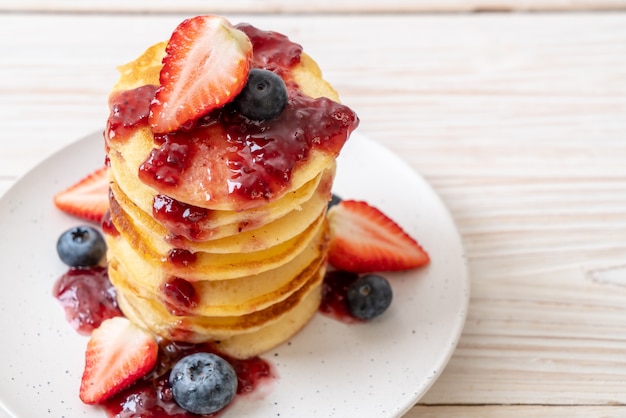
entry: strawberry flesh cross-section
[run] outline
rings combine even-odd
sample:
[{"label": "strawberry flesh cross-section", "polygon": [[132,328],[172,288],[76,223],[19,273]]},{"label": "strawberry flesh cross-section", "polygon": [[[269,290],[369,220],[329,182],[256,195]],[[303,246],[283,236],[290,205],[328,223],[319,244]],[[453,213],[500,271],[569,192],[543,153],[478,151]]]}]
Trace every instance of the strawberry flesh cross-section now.
[{"label": "strawberry flesh cross-section", "polygon": [[330,228],[331,237],[328,250],[329,262],[337,269],[358,273],[407,270],[425,265],[429,262],[429,256],[415,239],[410,236],[394,221],[378,209],[363,201],[349,200],[343,200],[329,210],[328,217]]},{"label": "strawberry flesh cross-section", "polygon": [[225,18],[212,15],[202,15],[185,20],[174,31],[167,45],[160,76],[160,85],[150,106],[149,122],[154,133],[161,134],[175,131],[192,123],[215,108],[221,107],[234,99],[246,84],[252,58],[252,45],[246,34],[232,26]]}]

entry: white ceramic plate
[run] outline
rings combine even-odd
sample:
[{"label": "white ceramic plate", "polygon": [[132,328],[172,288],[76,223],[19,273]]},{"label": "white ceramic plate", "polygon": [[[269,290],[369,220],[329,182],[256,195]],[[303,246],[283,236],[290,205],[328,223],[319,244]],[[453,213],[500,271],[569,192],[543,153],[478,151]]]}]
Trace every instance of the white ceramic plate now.
[{"label": "white ceramic plate", "polygon": [[[383,210],[421,243],[431,256],[431,265],[415,271],[388,275],[394,291],[394,303],[384,315],[367,324],[348,325],[318,314],[309,325],[290,342],[263,356],[275,366],[279,376],[265,391],[240,398],[222,417],[344,417],[351,416],[378,418],[400,417],[420,398],[439,376],[455,348],[465,320],[469,294],[469,280],[460,237],[447,210],[430,186],[402,160],[385,148],[359,134],[354,134],[341,154],[334,191],[342,197],[366,200]],[[3,284],[0,294],[0,416],[3,407],[8,415],[17,418],[48,417],[68,417],[103,418],[106,414],[100,409],[83,405],[78,398],[86,338],[78,335],[66,322],[62,308],[51,295],[53,284],[66,269],[57,258],[55,244],[61,232],[80,222],[61,213],[53,207],[53,195],[101,165],[104,160],[102,135],[94,133],[52,156],[20,180],[0,200],[0,262]]]}]

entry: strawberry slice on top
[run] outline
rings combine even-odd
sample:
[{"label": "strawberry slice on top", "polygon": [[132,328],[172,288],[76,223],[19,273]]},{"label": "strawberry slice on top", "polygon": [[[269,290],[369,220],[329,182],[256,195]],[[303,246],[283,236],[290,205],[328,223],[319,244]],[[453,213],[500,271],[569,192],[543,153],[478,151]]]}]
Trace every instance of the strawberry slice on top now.
[{"label": "strawberry slice on top", "polygon": [[64,212],[73,216],[92,222],[99,223],[109,208],[109,181],[106,167],[101,167],[80,180],[66,189],[56,194],[53,199],[55,206]]},{"label": "strawberry slice on top", "polygon": [[145,375],[155,366],[158,355],[158,342],[151,334],[135,325],[124,317],[115,317],[105,320],[98,328],[94,330],[87,344],[85,359],[85,365],[81,381],[79,396],[84,403],[95,404],[100,403],[126,388]]},{"label": "strawberry slice on top", "polygon": [[394,221],[378,209],[362,201],[344,200],[336,205],[332,206],[328,213],[328,218],[330,230],[330,237],[328,253],[329,263],[338,269],[358,273],[406,270],[422,266],[428,263],[430,259],[426,251]]},{"label": "strawberry slice on top", "polygon": [[223,17],[211,15],[202,15],[185,20],[175,29],[167,45],[160,76],[160,85],[150,106],[149,122],[154,133],[165,133],[174,131],[232,100],[245,86],[250,68],[252,56],[252,45],[246,34],[236,28]]}]

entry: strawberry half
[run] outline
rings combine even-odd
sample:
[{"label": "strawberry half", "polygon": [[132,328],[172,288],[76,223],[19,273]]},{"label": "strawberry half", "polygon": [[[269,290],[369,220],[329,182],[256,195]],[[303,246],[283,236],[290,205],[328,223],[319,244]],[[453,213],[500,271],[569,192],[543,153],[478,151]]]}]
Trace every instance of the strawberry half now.
[{"label": "strawberry half", "polygon": [[109,208],[108,192],[109,194],[109,181],[106,167],[102,167],[87,176],[63,191],[54,196],[54,203],[57,208],[71,215],[93,222],[99,223]]},{"label": "strawberry half", "polygon": [[330,238],[328,254],[330,263],[337,269],[359,273],[385,271],[396,271],[410,269],[424,265],[429,262],[429,256],[417,242],[411,237],[395,222],[378,209],[363,201],[343,200],[329,210],[328,217],[330,228]]},{"label": "strawberry half", "polygon": [[175,29],[167,45],[160,76],[160,85],[150,106],[149,122],[154,133],[165,133],[174,131],[232,100],[246,84],[252,57],[252,45],[247,35],[233,26],[224,18],[212,15],[202,15],[185,20]]},{"label": "strawberry half", "polygon": [[140,378],[146,375],[156,364],[158,351],[158,344],[155,338],[149,333],[131,323],[126,317],[115,317],[105,320],[92,334],[87,345],[84,371],[82,377],[79,396],[82,401],[88,404],[96,404],[105,400],[124,389]]}]

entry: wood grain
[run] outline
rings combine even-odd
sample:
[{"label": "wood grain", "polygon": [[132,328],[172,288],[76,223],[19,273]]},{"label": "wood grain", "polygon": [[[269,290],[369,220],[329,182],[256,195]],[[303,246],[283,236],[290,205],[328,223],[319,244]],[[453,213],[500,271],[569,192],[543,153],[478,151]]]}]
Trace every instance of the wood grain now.
[{"label": "wood grain", "polygon": [[531,417],[536,418],[588,418],[592,417],[599,418],[618,418],[623,417],[624,411],[623,407],[619,406],[596,407],[592,406],[575,407],[567,406],[531,406],[509,405],[504,406],[494,405],[487,406],[435,407],[430,407],[418,406],[405,416],[405,418],[469,418],[473,417],[488,418],[499,418],[503,417],[512,418],[527,418]]},{"label": "wood grain", "polygon": [[[456,352],[436,383],[406,417],[616,417],[624,414],[618,406],[626,403],[626,140],[626,13],[552,13],[548,14],[356,15],[229,15],[233,21],[246,21],[287,33],[317,59],[329,79],[362,120],[360,131],[400,154],[433,185],[451,211],[463,238],[472,279],[472,294],[466,327]],[[0,158],[0,193],[38,162],[69,143],[103,127],[108,89],[116,76],[114,67],[131,59],[150,44],[166,37],[184,14],[184,2],[179,14],[164,15],[30,14],[0,14],[0,118],[4,131]],[[57,2],[54,7],[77,7],[73,2]],[[22,10],[41,3],[24,1]]]},{"label": "wood grain", "polygon": [[434,13],[534,11],[595,11],[626,10],[625,0],[446,0],[345,0],[341,1],[325,0],[310,1],[274,0],[259,1],[249,0],[231,0],[227,1],[209,0],[179,0],[174,2],[167,0],[138,1],[110,0],[106,2],[97,2],[78,0],[57,0],[53,2],[45,0],[4,0],[0,5],[0,10],[11,11],[106,13],[114,12],[151,13],[190,13],[194,14],[211,13],[259,13],[263,14],[298,13],[403,13],[411,12]]}]

